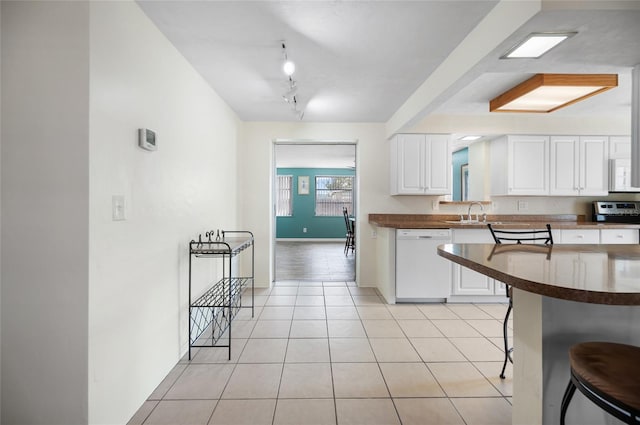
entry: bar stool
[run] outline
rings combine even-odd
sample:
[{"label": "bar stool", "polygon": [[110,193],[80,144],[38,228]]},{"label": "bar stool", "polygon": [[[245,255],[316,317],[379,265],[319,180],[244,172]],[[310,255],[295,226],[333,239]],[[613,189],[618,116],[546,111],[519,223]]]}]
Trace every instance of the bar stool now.
[{"label": "bar stool", "polygon": [[565,413],[577,387],[584,395],[601,408],[612,415],[628,424],[640,424],[640,347],[608,342],[584,342],[572,346],[569,351],[569,358],[571,370],[571,377],[563,398],[561,408],[561,425],[565,425]]},{"label": "bar stool", "polygon": [[[550,224],[546,224],[546,230],[537,230],[533,229],[519,230],[510,230],[494,229],[489,222],[487,225],[496,244],[501,244],[504,242],[518,244],[522,244],[523,241],[533,243],[540,242],[546,245],[553,245],[553,241]],[[505,283],[506,295],[509,301],[508,308],[503,323],[503,332],[505,357],[502,370],[500,374],[500,379],[505,379],[505,373],[507,361],[513,363],[512,353],[514,349],[509,347],[508,340],[508,321],[513,307],[512,296],[512,287]]]}]

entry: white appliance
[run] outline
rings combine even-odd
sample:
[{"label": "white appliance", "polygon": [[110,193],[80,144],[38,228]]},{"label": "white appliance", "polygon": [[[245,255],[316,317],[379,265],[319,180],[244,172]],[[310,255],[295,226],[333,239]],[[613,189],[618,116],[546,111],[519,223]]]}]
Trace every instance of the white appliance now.
[{"label": "white appliance", "polygon": [[640,188],[634,187],[631,186],[631,159],[611,159],[609,169],[610,173],[609,186],[610,184],[609,190],[612,192],[640,192]]},{"label": "white appliance", "polygon": [[452,263],[437,254],[437,246],[451,242],[451,229],[397,229],[396,234],[396,302],[408,301],[412,302],[421,301],[440,302],[450,296]]}]

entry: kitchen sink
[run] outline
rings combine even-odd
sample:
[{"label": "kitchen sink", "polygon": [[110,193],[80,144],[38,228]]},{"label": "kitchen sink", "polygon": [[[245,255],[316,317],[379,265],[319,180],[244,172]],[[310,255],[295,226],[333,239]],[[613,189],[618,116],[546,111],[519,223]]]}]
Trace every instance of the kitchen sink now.
[{"label": "kitchen sink", "polygon": [[455,224],[471,225],[486,224],[477,220],[453,220],[451,221],[445,221],[446,223]]},{"label": "kitchen sink", "polygon": [[497,225],[508,225],[512,224],[525,225],[529,225],[526,223],[518,222],[496,221],[486,221],[486,222],[474,220],[452,220],[443,222],[451,224],[470,225],[484,225],[488,224]]}]

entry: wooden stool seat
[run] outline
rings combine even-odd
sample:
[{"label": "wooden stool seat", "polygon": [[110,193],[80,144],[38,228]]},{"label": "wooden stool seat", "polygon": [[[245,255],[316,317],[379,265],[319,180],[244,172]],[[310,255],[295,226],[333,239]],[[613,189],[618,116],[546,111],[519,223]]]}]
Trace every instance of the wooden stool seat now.
[{"label": "wooden stool seat", "polygon": [[563,423],[567,407],[576,388],[605,411],[628,423],[640,424],[640,347],[608,342],[586,342],[573,345],[569,352],[569,357],[571,369],[571,379],[563,400],[562,406],[561,423]]}]

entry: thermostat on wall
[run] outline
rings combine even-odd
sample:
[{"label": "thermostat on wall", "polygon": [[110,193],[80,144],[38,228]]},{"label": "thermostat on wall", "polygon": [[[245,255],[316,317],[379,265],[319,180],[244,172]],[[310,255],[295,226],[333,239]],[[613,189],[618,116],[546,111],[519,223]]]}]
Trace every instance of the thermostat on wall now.
[{"label": "thermostat on wall", "polygon": [[154,151],[157,149],[157,144],[156,133],[150,129],[141,128],[139,131],[139,146],[144,149]]}]

